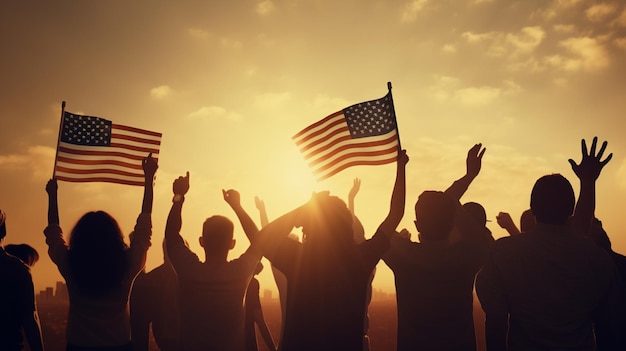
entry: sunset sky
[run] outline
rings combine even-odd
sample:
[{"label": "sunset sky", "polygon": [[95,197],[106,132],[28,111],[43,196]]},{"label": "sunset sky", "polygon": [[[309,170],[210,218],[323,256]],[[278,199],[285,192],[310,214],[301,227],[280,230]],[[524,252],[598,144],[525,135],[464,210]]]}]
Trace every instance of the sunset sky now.
[{"label": "sunset sky", "polygon": [[[153,245],[148,254],[148,271],[162,262],[161,240],[171,201],[172,180],[189,170],[192,184],[184,206],[182,233],[197,253],[202,221],[213,213],[237,219],[222,198],[221,189],[237,188],[247,211],[258,220],[253,196],[264,198],[271,219],[307,201],[312,191],[327,190],[345,199],[355,177],[363,180],[355,208],[370,237],[387,213],[396,165],[352,167],[325,181],[317,183],[290,137],[308,125],[351,104],[383,97],[391,81],[402,145],[408,152],[406,214],[399,228],[406,227],[415,235],[413,205],[422,190],[442,190],[465,173],[465,153],[476,142],[486,146],[482,172],[462,200],[483,203],[495,238],[506,234],[494,221],[498,211],[509,211],[516,221],[528,206],[531,187],[537,178],[548,173],[563,173],[578,192],[578,182],[566,159],[580,160],[580,139],[609,140],[608,151],[615,155],[599,178],[596,216],[602,220],[617,252],[626,253],[626,234],[622,201],[626,196],[626,83],[626,7],[623,1],[555,0],[425,0],[403,1],[361,0],[108,1],[1,2],[0,7],[0,38],[2,62],[0,69],[0,208],[7,213],[7,243],[29,243],[39,250],[41,258],[32,270],[37,291],[62,279],[47,255],[44,237],[47,203],[45,183],[52,176],[62,100],[70,112],[103,117],[118,123],[163,133],[155,190]],[[116,217],[128,235],[141,208],[142,188],[115,184],[59,182],[60,222],[66,234],[85,211],[103,209]],[[381,261],[374,287],[393,292],[393,275]],[[248,244],[237,222],[237,244],[229,257],[237,257]],[[268,269],[262,273],[261,289],[275,289]]]}]

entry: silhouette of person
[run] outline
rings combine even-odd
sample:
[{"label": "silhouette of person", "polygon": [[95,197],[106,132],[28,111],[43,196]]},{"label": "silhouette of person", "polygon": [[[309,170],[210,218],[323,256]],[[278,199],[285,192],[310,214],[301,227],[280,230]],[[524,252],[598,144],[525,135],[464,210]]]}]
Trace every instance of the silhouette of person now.
[{"label": "silhouette of person", "polygon": [[131,332],[133,347],[135,351],[149,351],[149,343],[150,327],[157,346],[162,351],[180,351],[180,328],[178,303],[178,292],[177,277],[168,256],[165,241],[163,241],[163,249],[164,263],[147,273],[143,270],[136,278],[132,290],[130,300],[130,310]]},{"label": "silhouette of person", "polygon": [[[353,218],[344,201],[326,192],[315,193],[307,203],[287,213],[265,226],[259,234],[264,254],[288,279],[286,319],[280,348],[284,351],[333,350],[361,351],[363,347],[366,291],[372,271],[389,244],[389,239],[402,217],[404,209],[405,187],[405,166],[409,159],[403,149],[398,155],[396,179],[389,213],[372,238],[358,245],[353,242]],[[286,237],[294,227],[302,227],[303,241],[297,242]]]},{"label": "silhouette of person", "polygon": [[0,349],[4,351],[21,351],[24,347],[24,337],[31,351],[44,351],[38,315],[35,301],[34,286],[29,268],[19,259],[6,253],[2,243],[7,234],[6,225],[6,214],[0,210]]},{"label": "silhouette of person", "polygon": [[[396,289],[398,327],[397,336],[397,350],[475,350],[476,344],[473,316],[473,285],[475,276],[481,267],[493,240],[488,229],[484,225],[486,218],[483,207],[478,208],[476,202],[466,207],[482,210],[482,220],[477,220],[461,206],[459,200],[480,171],[484,150],[481,144],[476,144],[468,152],[466,162],[466,174],[451,185],[445,192],[425,190],[419,197],[415,205],[415,223],[418,233],[419,243],[408,240],[405,236],[397,235],[392,238],[390,249],[382,258],[394,273]],[[457,231],[456,237],[452,237],[453,229]]]},{"label": "silhouette of person", "polygon": [[141,162],[145,180],[142,208],[133,232],[130,236],[130,247],[125,244],[123,234],[116,220],[109,214],[103,211],[88,212],[79,219],[70,234],[69,245],[65,242],[59,222],[58,199],[58,188],[56,179],[49,180],[46,186],[49,200],[48,215],[48,227],[44,230],[50,258],[57,266],[67,285],[69,296],[69,309],[66,332],[67,351],[99,350],[132,351],[128,300],[133,280],[144,267],[147,251],[151,243],[151,215],[153,199],[153,179],[158,166],[151,154]]},{"label": "silhouette of person", "polygon": [[609,252],[615,264],[619,274],[621,278],[621,283],[626,285],[626,256],[625,256],[612,250],[612,244],[608,235],[606,231],[604,230],[602,222],[598,219],[594,217],[589,235],[590,238],[600,247]]},{"label": "silhouette of person", "polygon": [[25,264],[29,267],[32,267],[39,259],[39,254],[35,248],[27,244],[7,244],[4,248],[7,253],[13,256],[18,258]]},{"label": "silhouette of person", "polygon": [[509,213],[505,212],[501,212],[496,216],[497,222],[499,226],[507,231],[509,235],[516,235],[521,233],[530,231],[534,227],[535,221],[532,211],[529,209],[524,211],[520,217],[520,225],[519,230],[513,221]]},{"label": "silhouette of person", "polygon": [[617,323],[619,292],[615,267],[609,254],[579,233],[589,233],[595,205],[595,183],[603,168],[612,157],[601,159],[607,145],[605,141],[596,155],[597,138],[594,138],[589,154],[585,140],[582,140],[582,160],[579,165],[570,159],[570,163],[581,184],[579,198],[575,208],[574,190],[568,180],[560,174],[551,174],[539,178],[533,187],[530,198],[530,207],[536,219],[536,225],[532,230],[521,235],[500,238],[493,246],[489,258],[477,278],[476,289],[486,316],[486,338],[488,350],[623,350]]},{"label": "silhouette of person", "polygon": [[189,189],[189,171],[186,176],[177,178],[173,184],[173,203],[167,221],[165,236],[167,251],[178,278],[181,337],[181,348],[186,351],[204,350],[239,351],[245,348],[244,317],[244,296],[253,273],[262,255],[255,243],[255,234],[258,230],[255,224],[241,206],[239,193],[234,190],[223,191],[224,199],[236,213],[251,244],[239,258],[227,261],[228,253],[236,244],[233,238],[234,224],[224,216],[215,215],[205,220],[199,241],[205,252],[205,261],[201,262],[197,255],[187,247],[180,233],[182,224],[181,213],[186,194]]},{"label": "silhouette of person", "polygon": [[[272,273],[278,290],[281,312],[281,320],[280,335],[278,348],[280,351],[280,340],[282,340],[282,333],[285,322],[286,307],[287,301],[287,279],[283,273],[272,264],[271,267]],[[266,226],[269,222],[265,204],[263,200],[257,196],[255,198],[255,205],[259,212],[261,225],[262,227]],[[295,241],[299,241],[298,235],[294,233],[290,233],[287,237]]]},{"label": "silhouette of person", "polygon": [[[246,351],[258,351],[257,340],[255,326],[257,326],[266,345],[270,350],[275,351],[276,347],[274,341],[264,318],[262,307],[260,300],[260,285],[258,280],[253,276],[247,288],[245,299],[245,314]],[[259,262],[254,272],[255,277],[263,270],[263,266],[261,262]]]},{"label": "silhouette of person", "polygon": [[[355,213],[355,202],[354,200],[360,189],[361,181],[358,177],[353,180],[353,185],[350,190],[348,196],[348,207],[353,217],[353,225],[354,241],[356,244],[360,244],[366,240],[364,227],[358,218]],[[376,267],[374,267],[370,276],[366,294],[366,300],[364,326],[364,330],[363,351],[369,351],[371,347],[370,344],[370,339],[367,334],[369,329],[369,306],[372,296],[372,283],[375,276]]]}]

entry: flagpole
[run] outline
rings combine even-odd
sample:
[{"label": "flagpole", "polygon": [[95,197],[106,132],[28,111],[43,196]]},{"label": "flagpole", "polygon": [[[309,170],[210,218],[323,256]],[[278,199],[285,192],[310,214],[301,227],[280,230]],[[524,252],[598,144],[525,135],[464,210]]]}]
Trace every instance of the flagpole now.
[{"label": "flagpole", "polygon": [[59,128],[56,151],[54,164],[52,178],[54,179],[55,177],[57,161],[58,158],[59,146],[62,134],[63,125],[64,119],[64,115],[66,102],[62,101],[61,107],[62,107],[61,111],[61,115]]},{"label": "flagpole", "polygon": [[396,130],[398,143],[398,151],[402,150],[400,138],[399,129],[396,116],[392,93],[392,86],[391,82],[387,82],[387,85],[389,93],[391,106],[393,114],[394,121],[396,126]]}]

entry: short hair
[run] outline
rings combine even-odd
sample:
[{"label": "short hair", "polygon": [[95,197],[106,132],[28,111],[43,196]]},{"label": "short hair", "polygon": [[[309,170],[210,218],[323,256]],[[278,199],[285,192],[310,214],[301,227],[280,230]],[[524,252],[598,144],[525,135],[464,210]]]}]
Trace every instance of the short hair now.
[{"label": "short hair", "polygon": [[485,226],[487,221],[487,219],[486,212],[484,208],[481,204],[474,202],[468,202],[462,205],[463,209],[473,218],[476,219],[481,226]]},{"label": "short hair", "polygon": [[234,225],[232,221],[226,217],[219,215],[215,215],[206,219],[203,224],[202,235],[203,245],[205,252],[214,253],[218,253],[228,251],[233,239],[234,229]]},{"label": "short hair", "polygon": [[305,217],[302,224],[303,228],[303,233],[306,237],[306,243],[316,242],[331,245],[339,244],[348,246],[354,244],[354,218],[343,200],[336,196],[332,196],[327,192],[319,192],[314,195],[311,201],[307,204]]},{"label": "short hair", "polygon": [[550,174],[542,177],[537,180],[531,192],[530,207],[535,217],[537,222],[548,224],[565,224],[573,212],[575,204],[575,198],[574,191],[569,181],[560,174]]},{"label": "short hair", "polygon": [[420,238],[430,240],[446,240],[452,230],[454,225],[455,207],[455,203],[446,193],[439,191],[425,191],[419,196],[415,206],[416,225],[420,234]]},{"label": "short hair", "polygon": [[11,255],[18,258],[27,265],[31,267],[38,261],[39,257],[37,250],[33,247],[27,244],[9,244],[5,246],[5,251]]}]

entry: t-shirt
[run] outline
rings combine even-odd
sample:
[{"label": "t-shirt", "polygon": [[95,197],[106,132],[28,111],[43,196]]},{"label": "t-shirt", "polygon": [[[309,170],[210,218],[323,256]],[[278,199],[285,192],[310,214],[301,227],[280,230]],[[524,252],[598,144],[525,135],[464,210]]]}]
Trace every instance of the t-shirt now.
[{"label": "t-shirt", "polygon": [[23,317],[29,313],[32,315],[36,309],[32,277],[28,268],[19,259],[9,255],[0,246],[0,349],[4,351],[15,351],[22,350],[23,344],[21,329],[23,324]]},{"label": "t-shirt", "polygon": [[[476,288],[481,304],[487,316],[509,314],[508,345],[509,350],[562,349],[595,350],[595,337],[600,345],[611,344],[615,335],[611,330],[615,325],[611,310],[618,310],[616,302],[619,295],[616,269],[609,254],[594,244],[590,239],[576,235],[566,226],[549,225],[538,223],[532,231],[516,236],[501,238],[494,245],[489,258],[477,278]],[[603,349],[614,350],[619,348],[608,347]]]},{"label": "t-shirt", "polygon": [[[140,345],[143,350],[148,350],[150,326],[156,343],[161,351],[180,350],[180,330],[178,300],[178,287],[176,274],[173,268],[167,264],[163,264],[147,273],[140,273],[134,281],[130,301],[130,307],[133,345],[137,349]],[[136,336],[139,332],[143,335]]]},{"label": "t-shirt", "polygon": [[173,240],[168,241],[168,254],[178,277],[182,350],[189,351],[219,350],[224,351],[239,351],[244,349],[244,297],[248,284],[261,257],[259,252],[252,246],[237,259],[214,266],[201,262],[198,257],[186,246],[182,240]]},{"label": "t-shirt", "polygon": [[270,258],[274,266],[284,273],[287,279],[287,305],[281,351],[333,350],[352,351],[362,351],[366,302],[366,293],[372,271],[382,255],[388,248],[389,240],[383,232],[377,232],[372,238],[360,244],[341,248],[337,246],[328,247],[323,253],[307,249],[306,245],[288,238],[283,239],[274,256]]},{"label": "t-shirt", "polygon": [[398,351],[407,350],[475,350],[476,346],[473,317],[473,290],[475,275],[480,269],[488,252],[490,240],[476,241],[462,240],[450,245],[446,242],[432,242],[416,243],[404,238],[393,236],[390,249],[382,258],[394,273],[396,288],[398,319]]},{"label": "t-shirt", "polygon": [[46,241],[49,247],[48,253],[51,259],[57,266],[67,285],[70,302],[66,332],[67,344],[83,347],[110,347],[127,345],[131,342],[129,308],[128,304],[131,287],[134,279],[144,266],[147,252],[150,245],[151,231],[150,214],[141,213],[137,221],[137,225],[131,240],[130,247],[126,252],[128,265],[123,279],[120,285],[99,296],[87,296],[79,291],[70,266],[68,258],[69,251],[60,228],[53,230],[46,230]]},{"label": "t-shirt", "polygon": [[255,321],[253,312],[262,308],[259,296],[260,285],[258,280],[256,278],[252,278],[248,286],[245,298],[245,328],[246,350],[249,351],[254,351],[258,350],[256,338]]}]

